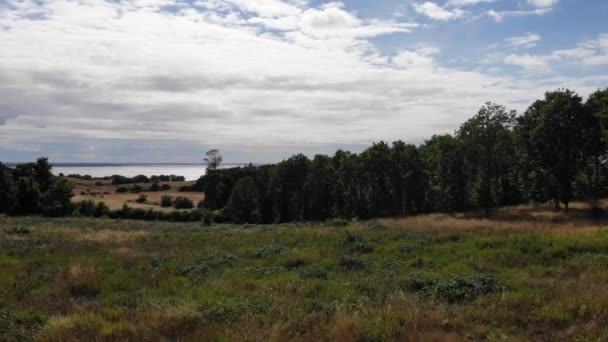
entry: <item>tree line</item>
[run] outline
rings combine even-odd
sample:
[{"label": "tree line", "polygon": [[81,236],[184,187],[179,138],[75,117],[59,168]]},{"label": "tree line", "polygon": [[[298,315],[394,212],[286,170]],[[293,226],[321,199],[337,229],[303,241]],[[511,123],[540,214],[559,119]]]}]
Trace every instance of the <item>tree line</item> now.
[{"label": "tree line", "polygon": [[562,89],[544,94],[544,98],[536,101],[520,116],[500,105],[488,102],[453,134],[434,135],[419,146],[398,141],[392,143],[378,142],[359,154],[338,150],[333,156],[317,155],[310,159],[301,153],[274,165],[220,169],[221,156],[216,149],[207,153],[208,171],[192,186],[182,190],[205,191],[204,208],[212,212],[216,220],[257,223],[316,221],[338,218],[367,218],[435,212],[450,212],[475,209],[491,209],[498,206],[551,202],[558,208],[562,206],[567,210],[573,198],[592,199],[608,195],[608,89],[596,91],[585,101],[572,90]]},{"label": "tree line", "polygon": [[[338,150],[333,156],[317,155],[311,159],[302,154],[297,154],[275,165],[252,166],[221,169],[222,157],[218,150],[209,151],[205,159],[208,165],[207,173],[192,186],[184,187],[182,191],[205,191],[205,199],[199,206],[202,211],[194,216],[211,217],[217,221],[268,223],[380,217],[435,212],[450,212],[474,209],[491,209],[498,206],[551,202],[558,208],[562,206],[567,210],[572,199],[596,199],[608,194],[608,89],[596,91],[585,101],[573,91],[561,89],[545,94],[544,98],[536,101],[520,116],[500,105],[488,102],[453,134],[434,135],[419,146],[398,141],[392,143],[378,142],[360,153]],[[72,184],[63,178],[53,176],[47,159],[41,158],[37,162],[22,164],[10,169],[0,163],[0,212],[15,214],[41,213],[52,217],[74,213],[75,206],[71,203]],[[115,214],[127,218],[146,216],[127,207]],[[146,215],[152,220],[157,215]]]}]

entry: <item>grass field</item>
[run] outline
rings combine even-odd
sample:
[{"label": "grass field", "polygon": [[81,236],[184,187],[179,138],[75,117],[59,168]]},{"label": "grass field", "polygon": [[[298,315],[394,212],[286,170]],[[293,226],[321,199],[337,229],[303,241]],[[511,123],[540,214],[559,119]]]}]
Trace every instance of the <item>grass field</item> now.
[{"label": "grass field", "polygon": [[[119,186],[111,184],[110,180],[88,180],[72,178],[68,178],[74,185],[74,196],[71,201],[75,203],[87,200],[91,200],[97,202],[104,202],[112,210],[120,209],[125,204],[133,208],[150,209],[167,212],[176,210],[173,208],[163,208],[160,206],[161,196],[168,195],[173,197],[182,196],[190,198],[193,202],[195,206],[204,198],[204,193],[200,192],[180,192],[179,189],[184,186],[193,184],[193,181],[175,182],[160,182],[160,184],[167,184],[171,187],[169,190],[153,192],[149,191],[144,191],[140,193],[117,193],[116,191]],[[136,201],[141,194],[147,196],[147,203],[137,203]],[[149,189],[151,184],[138,183],[144,189]],[[133,184],[123,186],[128,187]]]},{"label": "grass field", "polygon": [[568,215],[543,208],[518,207],[500,210],[490,218],[479,218],[474,215],[435,215],[364,222],[254,226],[188,224],[79,218],[57,219],[0,217],[0,340],[85,341],[122,340],[223,340],[382,341],[386,340],[431,341],[496,340],[504,341],[608,340],[608,233],[602,220],[588,218],[588,209],[578,203]]}]

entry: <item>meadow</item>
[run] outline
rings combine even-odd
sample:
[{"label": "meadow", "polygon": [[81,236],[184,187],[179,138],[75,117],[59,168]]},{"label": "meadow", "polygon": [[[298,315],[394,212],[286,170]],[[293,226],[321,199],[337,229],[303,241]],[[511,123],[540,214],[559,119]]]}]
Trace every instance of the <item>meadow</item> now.
[{"label": "meadow", "polygon": [[516,207],[501,209],[486,217],[475,213],[447,215],[441,214],[363,221],[266,225],[215,225],[207,228],[200,223],[179,223],[80,218],[0,217],[0,340],[13,341],[33,340],[46,341],[164,340],[273,341],[437,341],[498,340],[503,341],[608,340],[608,233],[602,212],[596,211],[594,217],[586,204],[576,203],[568,214],[548,208]]}]

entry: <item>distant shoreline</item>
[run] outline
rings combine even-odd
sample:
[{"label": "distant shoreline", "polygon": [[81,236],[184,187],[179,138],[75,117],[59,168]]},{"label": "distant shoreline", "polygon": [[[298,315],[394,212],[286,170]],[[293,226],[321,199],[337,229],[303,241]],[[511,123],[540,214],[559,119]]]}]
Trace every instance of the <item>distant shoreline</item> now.
[{"label": "distant shoreline", "polygon": [[[50,163],[55,167],[115,167],[138,166],[206,166],[206,163],[80,163],[74,162],[68,163],[62,162],[54,163]],[[249,165],[250,163],[222,163],[223,166],[242,166]],[[10,167],[25,163],[13,162],[8,162],[4,164]],[[264,165],[266,164],[260,163],[251,163],[251,164],[255,166]]]}]

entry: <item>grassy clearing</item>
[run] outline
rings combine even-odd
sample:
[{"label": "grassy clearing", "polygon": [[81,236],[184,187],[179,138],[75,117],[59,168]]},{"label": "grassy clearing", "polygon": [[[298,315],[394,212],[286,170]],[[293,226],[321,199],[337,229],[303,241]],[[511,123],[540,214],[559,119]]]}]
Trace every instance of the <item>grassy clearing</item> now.
[{"label": "grassy clearing", "polygon": [[46,341],[92,340],[195,339],[216,340],[408,340],[415,341],[452,340],[608,340],[608,233],[602,221],[589,219],[581,203],[568,215],[543,208],[512,208],[498,211],[490,220],[469,215],[431,215],[410,218],[347,223],[258,226],[221,225],[206,229],[199,224],[84,219],[0,218],[0,340],[21,340],[36,339]]},{"label": "grassy clearing", "polygon": [[[157,211],[169,212],[177,210],[171,207],[167,208],[161,207],[161,199],[165,194],[173,197],[184,196],[190,198],[196,206],[204,197],[204,193],[200,192],[180,192],[179,189],[184,186],[192,185],[194,181],[174,182],[160,182],[160,184],[167,184],[171,187],[169,190],[153,191],[143,191],[140,193],[116,193],[117,188],[123,186],[129,187],[136,184],[122,185],[112,185],[110,180],[88,180],[72,178],[68,178],[74,185],[74,196],[71,201],[75,203],[87,200],[91,200],[95,202],[103,202],[108,206],[110,210],[115,210],[119,209],[125,204],[133,208],[148,209],[153,209]],[[149,189],[152,183],[137,183],[144,189]],[[147,198],[145,203],[138,203],[137,200],[143,194]]]}]

